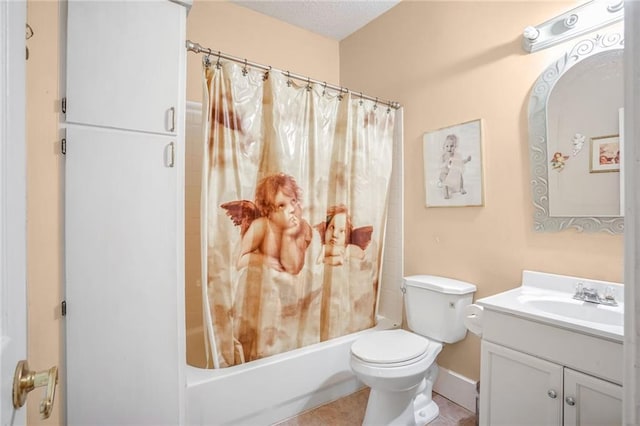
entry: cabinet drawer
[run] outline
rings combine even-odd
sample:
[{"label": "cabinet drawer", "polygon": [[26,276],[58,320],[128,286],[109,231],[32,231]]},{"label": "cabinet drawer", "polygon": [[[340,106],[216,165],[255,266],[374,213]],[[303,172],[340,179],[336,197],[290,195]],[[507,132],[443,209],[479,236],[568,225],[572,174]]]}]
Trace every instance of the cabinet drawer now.
[{"label": "cabinet drawer", "polygon": [[533,321],[527,320],[511,315],[484,309],[483,339],[492,342],[547,360],[558,363],[571,368],[621,385],[623,380],[623,348],[621,343],[564,329]]}]

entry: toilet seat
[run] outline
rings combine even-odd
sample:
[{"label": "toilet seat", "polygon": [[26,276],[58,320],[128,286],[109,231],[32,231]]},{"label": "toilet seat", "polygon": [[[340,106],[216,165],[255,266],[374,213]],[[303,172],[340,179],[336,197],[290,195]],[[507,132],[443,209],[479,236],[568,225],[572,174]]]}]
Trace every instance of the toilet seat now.
[{"label": "toilet seat", "polygon": [[412,364],[417,363],[428,357],[434,357],[439,353],[442,348],[441,343],[433,342],[426,338],[401,329],[374,332],[359,339],[351,346],[351,355],[361,363],[379,368],[394,367],[399,367]]},{"label": "toilet seat", "polygon": [[371,389],[368,401],[363,425],[372,426],[381,424],[390,425],[409,425],[424,424],[438,416],[438,406],[431,398],[432,387],[438,371],[435,361],[444,344],[401,329],[395,330],[373,331],[357,339],[351,346],[350,362],[351,368],[357,379]]}]

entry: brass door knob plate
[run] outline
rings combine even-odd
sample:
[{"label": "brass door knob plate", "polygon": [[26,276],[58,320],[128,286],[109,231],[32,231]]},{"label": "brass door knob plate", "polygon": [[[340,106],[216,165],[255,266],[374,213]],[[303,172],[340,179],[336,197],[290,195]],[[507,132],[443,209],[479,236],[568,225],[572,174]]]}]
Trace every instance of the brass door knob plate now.
[{"label": "brass door knob plate", "polygon": [[29,392],[37,387],[48,386],[45,397],[40,404],[40,412],[42,419],[46,419],[51,415],[55,394],[55,388],[58,381],[58,370],[55,366],[47,370],[39,372],[31,371],[26,360],[23,360],[18,362],[15,372],[13,384],[13,405],[16,409],[22,407],[25,403]]}]

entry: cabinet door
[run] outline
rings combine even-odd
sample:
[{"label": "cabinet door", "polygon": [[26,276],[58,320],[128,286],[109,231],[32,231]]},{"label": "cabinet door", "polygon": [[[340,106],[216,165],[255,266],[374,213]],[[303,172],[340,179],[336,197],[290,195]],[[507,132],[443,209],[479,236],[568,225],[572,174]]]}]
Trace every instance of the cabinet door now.
[{"label": "cabinet door", "polygon": [[185,7],[166,0],[136,1],[92,1],[68,1],[67,46],[67,96],[66,122],[160,133],[175,133],[179,98],[181,58],[185,53],[184,36]]},{"label": "cabinet door", "polygon": [[184,297],[180,279],[178,207],[183,203],[178,199],[177,170],[170,162],[172,137],[87,127],[68,127],[65,183],[66,327],[67,354],[66,361],[67,420],[69,425],[180,424],[181,388],[185,385],[178,371],[182,362],[178,342],[184,339]]},{"label": "cabinet door", "polygon": [[565,367],[564,380],[564,424],[568,426],[578,425],[583,426],[590,425],[597,426],[622,425],[622,387],[612,383],[569,369]]},{"label": "cabinet door", "polygon": [[481,345],[480,424],[496,426],[531,425],[560,425],[562,420],[562,366],[539,359],[483,340]]}]

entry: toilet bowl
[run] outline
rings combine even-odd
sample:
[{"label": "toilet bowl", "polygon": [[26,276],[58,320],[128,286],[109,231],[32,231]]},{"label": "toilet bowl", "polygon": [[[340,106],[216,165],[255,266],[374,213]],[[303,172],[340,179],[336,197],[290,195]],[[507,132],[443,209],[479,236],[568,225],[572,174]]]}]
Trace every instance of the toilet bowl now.
[{"label": "toilet bowl", "polygon": [[367,334],[354,342],[351,348],[351,367],[354,373],[363,383],[371,388],[363,425],[396,425],[408,426],[423,425],[435,419],[439,413],[438,405],[432,400],[433,385],[437,377],[438,369],[435,359],[446,343],[454,343],[463,339],[467,335],[464,323],[464,308],[471,304],[476,287],[472,284],[447,278],[428,275],[417,275],[404,278],[402,287],[409,331],[401,329],[380,331]]},{"label": "toilet bowl", "polygon": [[371,389],[363,425],[414,425],[419,422],[426,423],[438,416],[438,408],[429,397],[427,402],[423,396],[417,400],[424,402],[417,411],[414,401],[418,395],[428,390],[430,395],[433,383],[428,381],[428,371],[434,364],[434,360],[442,348],[442,344],[401,329],[376,332],[357,340],[351,347],[351,368],[359,379]]}]

